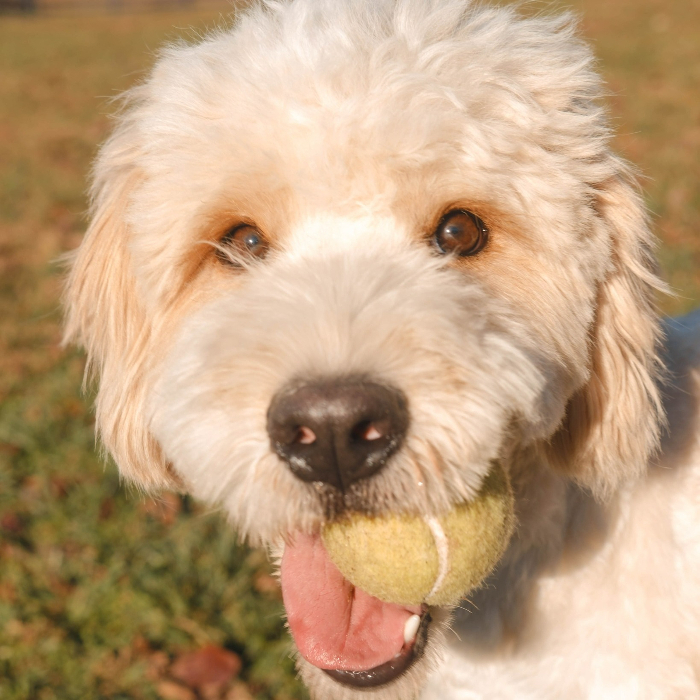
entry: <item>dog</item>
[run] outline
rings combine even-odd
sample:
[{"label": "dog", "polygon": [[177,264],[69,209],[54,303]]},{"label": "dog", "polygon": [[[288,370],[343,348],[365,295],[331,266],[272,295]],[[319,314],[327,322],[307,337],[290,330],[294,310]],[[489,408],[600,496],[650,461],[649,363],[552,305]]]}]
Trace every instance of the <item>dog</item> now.
[{"label": "dog", "polygon": [[[512,8],[480,6],[465,0],[274,0],[246,8],[233,28],[216,30],[196,44],[166,47],[146,81],[131,90],[94,167],[91,224],[73,260],[66,288],[66,338],[87,348],[88,370],[99,377],[96,416],[99,435],[126,479],[149,491],[174,488],[221,507],[242,535],[283,559],[282,583],[303,681],[320,700],[613,700],[700,699],[700,451],[698,445],[700,314],[660,320],[654,300],[664,286],[657,276],[652,236],[633,170],[610,149],[611,133],[592,56],[569,15],[525,17]],[[456,607],[404,610],[366,597],[328,567],[317,533],[346,513],[439,515],[474,497],[492,463],[501,463],[513,487],[516,527],[490,578]],[[307,564],[283,568],[290,551]]]}]

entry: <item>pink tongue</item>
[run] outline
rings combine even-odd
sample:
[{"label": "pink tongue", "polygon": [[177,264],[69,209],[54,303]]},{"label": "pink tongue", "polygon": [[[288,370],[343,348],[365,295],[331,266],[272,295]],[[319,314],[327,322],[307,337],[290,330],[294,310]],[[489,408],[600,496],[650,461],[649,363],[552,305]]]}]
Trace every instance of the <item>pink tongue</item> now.
[{"label": "pink tongue", "polygon": [[329,558],[319,536],[299,535],[285,549],[281,565],[281,580],[283,597],[289,625],[296,644],[303,657],[312,664],[323,669],[362,671],[371,669],[393,659],[403,649],[405,623],[411,615],[421,613],[420,607],[403,606],[383,602],[356,588],[345,579]]}]

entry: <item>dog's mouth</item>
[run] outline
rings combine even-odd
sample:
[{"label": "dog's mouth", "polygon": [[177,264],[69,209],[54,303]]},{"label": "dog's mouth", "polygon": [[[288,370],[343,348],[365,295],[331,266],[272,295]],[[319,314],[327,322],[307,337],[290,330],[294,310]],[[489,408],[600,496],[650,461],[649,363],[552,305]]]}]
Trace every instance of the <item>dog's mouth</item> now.
[{"label": "dog's mouth", "polygon": [[319,536],[299,535],[285,548],[281,568],[282,591],[290,630],[300,653],[309,663],[322,670],[338,682],[356,688],[376,687],[389,683],[404,674],[422,655],[428,636],[430,616],[426,606],[405,606],[381,601],[356,587],[346,580],[329,558]]},{"label": "dog's mouth", "polygon": [[402,651],[391,660],[365,671],[353,671],[324,669],[325,673],[342,684],[357,688],[371,688],[387,684],[404,674],[422,655],[428,636],[428,631],[431,620],[430,613],[426,609],[420,617],[416,635],[413,641],[404,645]]}]

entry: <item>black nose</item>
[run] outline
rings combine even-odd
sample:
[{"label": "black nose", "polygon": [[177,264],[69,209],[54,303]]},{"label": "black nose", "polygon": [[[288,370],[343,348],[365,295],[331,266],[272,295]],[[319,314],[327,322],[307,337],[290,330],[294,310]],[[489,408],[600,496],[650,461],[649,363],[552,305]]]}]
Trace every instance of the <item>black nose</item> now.
[{"label": "black nose", "polygon": [[302,480],[324,482],[343,490],[356,481],[370,476],[380,470],[395,451],[399,448],[408,426],[408,412],[406,398],[399,390],[361,379],[346,378],[309,383],[280,393],[273,399],[268,412],[268,430],[273,448],[288,464],[293,473]]}]

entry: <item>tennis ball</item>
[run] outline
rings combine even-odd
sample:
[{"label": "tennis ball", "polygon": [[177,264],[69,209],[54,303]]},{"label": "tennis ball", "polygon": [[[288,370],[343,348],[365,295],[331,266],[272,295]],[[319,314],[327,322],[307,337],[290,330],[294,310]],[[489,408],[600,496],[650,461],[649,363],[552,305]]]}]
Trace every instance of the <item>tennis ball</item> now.
[{"label": "tennis ball", "polygon": [[485,479],[478,494],[470,501],[459,504],[441,517],[433,518],[395,514],[376,516],[354,514],[325,526],[320,535],[330,558],[347,580],[357,587],[382,601],[406,605],[448,605],[456,603],[469,591],[479,585],[494,567],[504,552],[513,528],[513,496],[508,478],[501,465],[495,465]]}]

